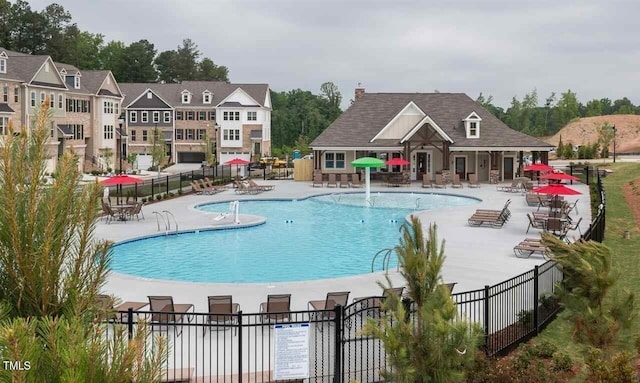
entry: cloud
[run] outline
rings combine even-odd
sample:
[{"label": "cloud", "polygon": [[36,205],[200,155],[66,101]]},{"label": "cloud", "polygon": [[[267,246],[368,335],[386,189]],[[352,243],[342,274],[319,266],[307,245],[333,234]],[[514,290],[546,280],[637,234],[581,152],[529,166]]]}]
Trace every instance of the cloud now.
[{"label": "cloud", "polygon": [[[640,51],[635,32],[640,1],[543,1],[531,2],[505,1],[317,1],[135,0],[90,1],[66,0],[62,5],[69,10],[80,27],[91,32],[104,34],[106,40],[122,40],[128,43],[144,38],[154,43],[159,51],[176,48],[185,37],[196,41],[203,55],[229,68],[232,82],[268,82],[274,90],[306,89],[317,93],[322,82],[334,81],[342,92],[346,107],[357,83],[362,83],[369,92],[429,92],[435,89],[444,92],[464,92],[475,98],[480,92],[493,95],[496,103],[506,108],[515,94],[520,98],[536,87],[541,101],[553,91],[559,93],[571,88],[583,103],[592,98],[608,97],[613,99],[627,96],[636,104],[640,103],[640,72],[636,70]],[[49,1],[30,1],[33,9],[42,9]]]}]

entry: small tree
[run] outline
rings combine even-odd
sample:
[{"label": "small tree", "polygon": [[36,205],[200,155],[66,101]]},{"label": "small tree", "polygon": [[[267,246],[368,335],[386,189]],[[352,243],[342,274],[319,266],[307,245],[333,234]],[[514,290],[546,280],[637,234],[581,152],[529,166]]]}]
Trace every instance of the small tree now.
[{"label": "small tree", "polygon": [[619,329],[628,325],[633,318],[634,302],[634,294],[630,292],[621,293],[613,290],[617,277],[612,268],[612,256],[608,247],[595,241],[579,241],[572,244],[568,244],[552,235],[544,233],[543,242],[550,250],[553,259],[562,266],[564,280],[558,291],[559,302],[565,309],[563,313],[574,325],[574,335],[577,335],[579,340],[597,348],[605,348],[611,345],[616,339]]},{"label": "small tree", "polygon": [[136,163],[137,165],[137,161],[138,153],[132,152],[130,152],[127,156],[127,161],[130,165],[131,163],[132,168],[135,169],[137,168]]},{"label": "small tree", "polygon": [[605,162],[609,155],[609,147],[613,140],[614,132],[610,124],[605,122],[603,125],[598,128],[598,142],[601,148],[601,155]]},{"label": "small tree", "polygon": [[399,383],[448,382],[460,380],[464,375],[464,370],[473,360],[479,339],[475,328],[457,316],[457,310],[447,287],[442,284],[441,271],[444,260],[444,241],[439,246],[436,225],[430,226],[428,240],[424,238],[421,224],[418,218],[412,216],[410,225],[405,223],[401,228],[402,237],[398,246],[394,249],[399,259],[402,275],[407,283],[408,295],[416,310],[410,315],[398,296],[390,296],[386,298],[382,308],[386,315],[378,320],[370,318],[362,331],[383,341],[392,369],[382,372],[386,380]]},{"label": "small tree", "polygon": [[217,163],[217,159],[214,155],[214,146],[216,143],[214,138],[209,137],[206,131],[201,143],[201,147],[205,155],[205,161],[208,166],[215,166]]},{"label": "small tree", "polygon": [[562,136],[560,136],[559,142],[556,151],[556,155],[557,155],[559,159],[563,159],[564,153],[564,145],[562,141]]},{"label": "small tree", "polygon": [[101,156],[108,170],[109,169],[111,168],[112,160],[114,156],[114,152],[113,149],[109,147],[106,147],[101,149]]},{"label": "small tree", "polygon": [[163,134],[161,130],[156,127],[152,130],[151,141],[152,146],[151,150],[152,162],[152,168],[156,168],[158,173],[158,177],[160,177],[160,167],[165,157],[165,146]]}]

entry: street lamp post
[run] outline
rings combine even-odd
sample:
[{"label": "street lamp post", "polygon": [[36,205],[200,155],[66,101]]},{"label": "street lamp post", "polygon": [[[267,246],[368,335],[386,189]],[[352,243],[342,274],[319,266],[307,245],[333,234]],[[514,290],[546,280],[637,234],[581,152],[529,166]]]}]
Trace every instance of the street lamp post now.
[{"label": "street lamp post", "polygon": [[612,127],[613,131],[613,163],[617,162],[616,161],[616,129],[615,125]]}]

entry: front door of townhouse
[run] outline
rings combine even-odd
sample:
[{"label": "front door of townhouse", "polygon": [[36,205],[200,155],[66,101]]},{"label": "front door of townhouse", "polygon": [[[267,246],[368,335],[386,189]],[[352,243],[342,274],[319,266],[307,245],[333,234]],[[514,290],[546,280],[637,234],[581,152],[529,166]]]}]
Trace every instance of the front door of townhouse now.
[{"label": "front door of townhouse", "polygon": [[416,162],[415,166],[416,176],[416,180],[422,181],[424,174],[430,174],[432,177],[432,152],[420,152],[416,153]]},{"label": "front door of townhouse", "polygon": [[514,158],[512,157],[504,157],[503,160],[503,179],[506,180],[511,180],[513,179],[514,169]]},{"label": "front door of townhouse", "polygon": [[458,174],[461,180],[464,180],[466,177],[466,157],[455,157],[455,174]]}]

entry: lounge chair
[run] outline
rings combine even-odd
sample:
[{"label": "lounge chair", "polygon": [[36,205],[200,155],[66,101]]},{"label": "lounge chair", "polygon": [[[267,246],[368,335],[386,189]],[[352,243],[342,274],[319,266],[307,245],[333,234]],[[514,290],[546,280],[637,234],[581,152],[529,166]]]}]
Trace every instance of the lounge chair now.
[{"label": "lounge chair", "polygon": [[98,307],[101,313],[105,313],[106,317],[109,321],[114,321],[122,323],[128,321],[128,315],[122,312],[128,311],[130,308],[134,311],[138,311],[149,304],[148,302],[144,302],[126,301],[116,306],[114,305],[116,300],[113,296],[103,294],[97,295],[97,301]]},{"label": "lounge chair", "polygon": [[462,188],[463,185],[462,184],[460,179],[460,175],[456,173],[453,177],[452,186],[454,188]]},{"label": "lounge chair", "polygon": [[346,306],[348,302],[348,297],[350,292],[346,291],[346,292],[328,292],[325,300],[316,300],[308,302],[308,306],[309,310],[327,310],[315,316],[316,319],[325,318],[334,319],[335,315],[333,311],[328,311],[334,309],[336,305]]},{"label": "lounge chair", "polygon": [[202,185],[195,181],[191,181],[191,183],[192,191],[196,194],[201,195],[205,194],[204,195],[212,194],[210,191],[203,188]]},{"label": "lounge chair", "polygon": [[336,174],[332,173],[329,173],[328,178],[327,187],[337,187]]},{"label": "lounge chair", "polygon": [[529,220],[529,224],[526,233],[527,235],[531,228],[540,229],[545,229],[545,221],[543,220],[537,220],[532,214],[528,213],[527,212],[527,216]]},{"label": "lounge chair", "polygon": [[435,178],[435,182],[434,186],[437,188],[444,188],[446,187],[444,179],[444,176],[441,174],[436,174]]},{"label": "lounge chair", "polygon": [[351,183],[351,187],[357,188],[362,187],[362,185],[360,181],[360,178],[358,173],[353,173],[351,179],[352,179]]},{"label": "lounge chair", "polygon": [[513,192],[519,192],[523,190],[521,186],[521,181],[517,179],[513,179],[511,185],[507,186],[506,185],[502,186],[498,186],[497,189],[498,191]]},{"label": "lounge chair", "polygon": [[255,194],[259,193],[263,191],[261,188],[257,187],[253,187],[243,181],[235,180],[234,182],[236,186],[235,193],[238,194]]},{"label": "lounge chair", "polygon": [[470,174],[469,177],[468,183],[468,187],[472,188],[476,188],[480,186],[478,179],[476,174]]},{"label": "lounge chair", "polygon": [[316,173],[314,176],[312,187],[322,187],[324,186],[323,181],[323,177],[322,173]]},{"label": "lounge chair", "polygon": [[191,322],[192,317],[188,314],[190,310],[193,314],[194,304],[174,304],[172,296],[148,296],[150,308],[152,312],[151,317],[151,322],[155,324],[164,325],[174,324],[174,331],[178,337],[183,333],[181,328],[179,333],[176,325],[178,322],[182,323],[185,316],[187,317],[188,322]]},{"label": "lounge chair", "polygon": [[517,257],[522,258],[526,258],[530,257],[533,253],[540,253],[547,260],[549,253],[549,249],[543,245],[540,239],[526,238],[514,247],[514,253]]},{"label": "lounge chair", "polygon": [[347,188],[349,187],[348,174],[340,174],[340,188]]},{"label": "lounge chair", "polygon": [[262,185],[258,184],[254,181],[252,179],[248,179],[247,181],[250,187],[256,188],[261,190],[264,191],[269,191],[274,189],[275,187],[275,185]]},{"label": "lounge chair", "polygon": [[[222,324],[224,329],[228,328],[227,324],[231,324],[232,326],[237,323],[239,307],[239,303],[233,303],[231,295],[224,295],[222,296],[208,296],[208,302],[209,314],[206,320],[209,324],[215,323],[216,325]],[[203,336],[205,335],[207,326],[203,328]],[[237,327],[234,327],[235,331],[234,333],[237,334]],[[221,327],[215,326],[216,331]]]},{"label": "lounge chair", "polygon": [[260,316],[262,323],[274,321],[275,322],[290,321],[291,317],[290,310],[290,306],[291,294],[273,294],[267,296],[267,301],[260,304],[260,312],[262,315]]},{"label": "lounge chair", "polygon": [[424,173],[423,176],[422,183],[422,187],[425,188],[432,188],[433,186],[430,175],[429,173]]},{"label": "lounge chair", "polygon": [[581,238],[582,235],[581,230],[579,226],[582,220],[582,216],[575,222],[570,224],[568,223],[565,224],[564,230],[560,237],[562,238],[566,237],[569,231],[573,231],[578,230]]},{"label": "lounge chair", "polygon": [[215,185],[207,178],[203,178],[205,179],[200,179],[199,181],[204,191],[208,194],[215,194],[224,190],[225,190],[225,188]]},{"label": "lounge chair", "polygon": [[488,225],[495,228],[500,228],[507,222],[511,215],[508,207],[511,201],[508,200],[502,210],[488,210],[478,209],[468,220],[469,226],[477,226]]}]

